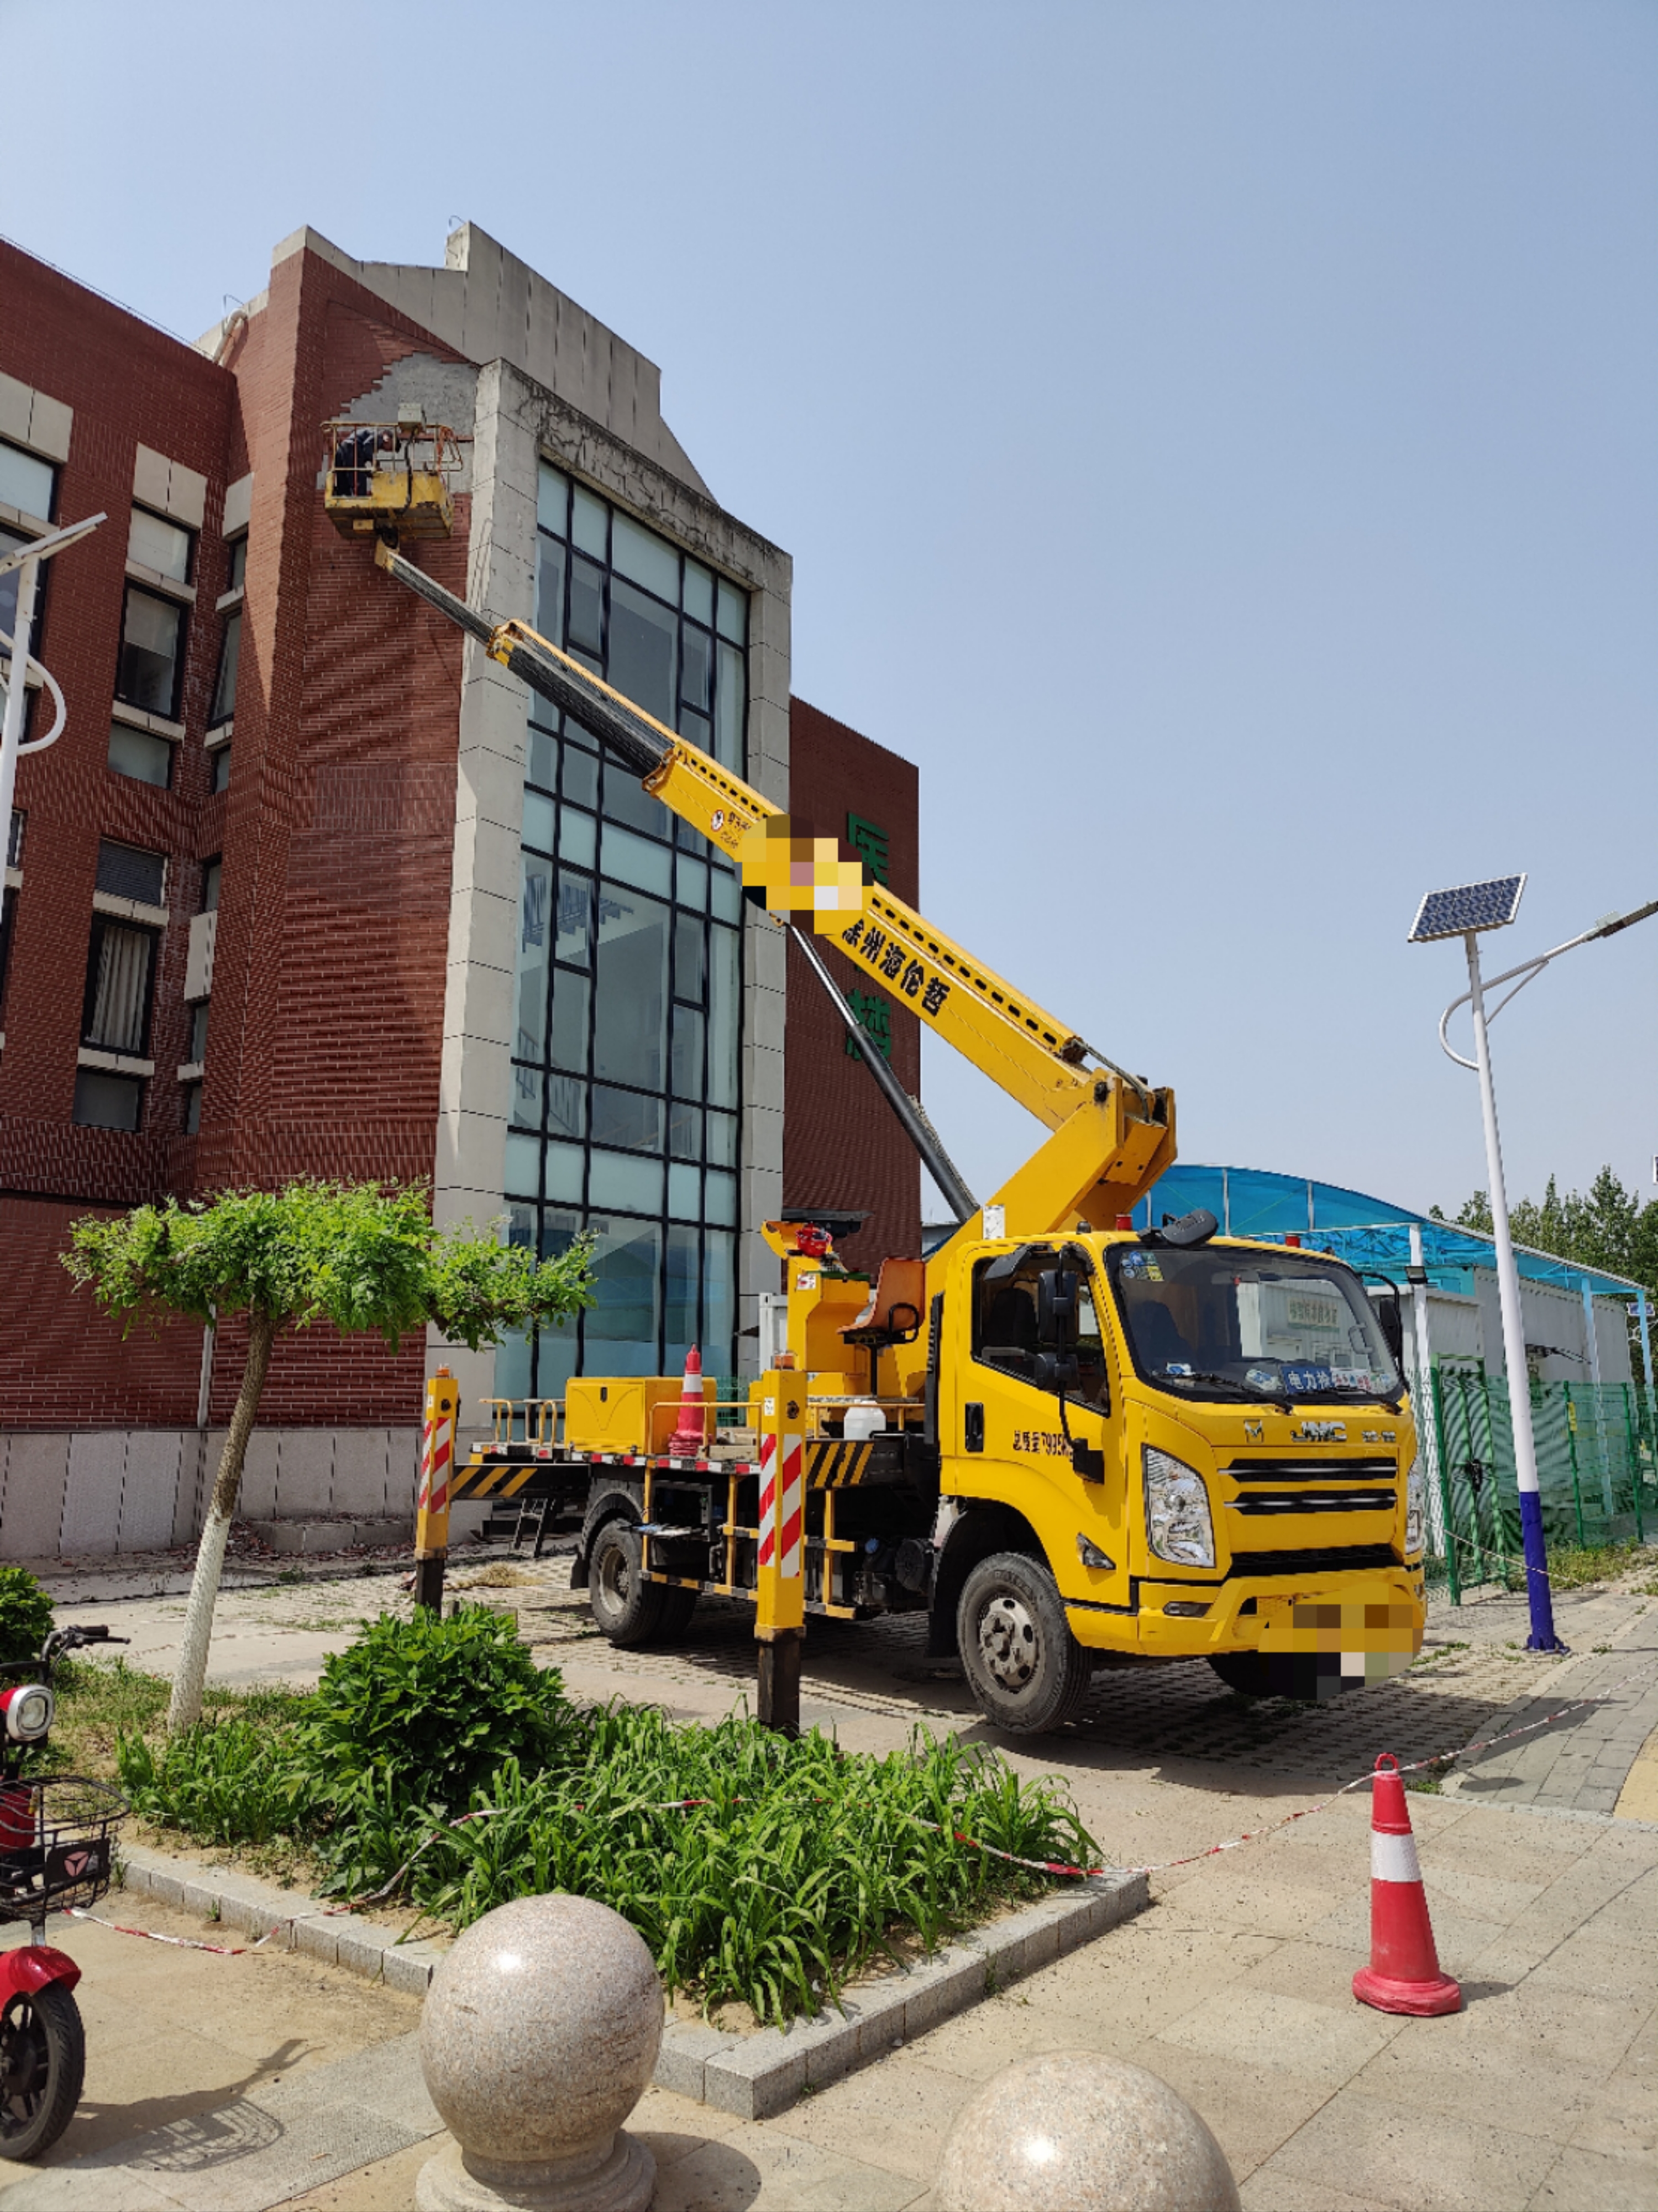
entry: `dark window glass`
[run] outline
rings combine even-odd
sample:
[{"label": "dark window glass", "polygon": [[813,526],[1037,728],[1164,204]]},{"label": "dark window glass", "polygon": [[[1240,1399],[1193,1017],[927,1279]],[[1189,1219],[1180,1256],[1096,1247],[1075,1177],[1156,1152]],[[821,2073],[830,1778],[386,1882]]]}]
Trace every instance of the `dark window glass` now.
[{"label": "dark window glass", "polygon": [[[1037,1351],[1038,1280],[1042,1271],[1060,1265],[1057,1253],[1038,1251],[1023,1261],[1011,1276],[995,1280],[986,1279],[993,1261],[982,1261],[975,1267],[972,1323],[973,1358],[1022,1380],[1031,1381]],[[1078,1381],[1067,1388],[1067,1395],[1084,1403],[1104,1405],[1106,1392],[1106,1371],[1090,1271],[1077,1267],[1074,1257],[1066,1263],[1078,1277]]]},{"label": "dark window glass", "polygon": [[538,542],[539,549],[536,629],[550,643],[562,646],[563,635],[566,559],[565,545],[542,536]]},{"label": "dark window glass", "polygon": [[210,1001],[202,1000],[193,1004],[190,1011],[190,1037],[186,1057],[189,1062],[199,1063],[204,1060],[208,1031]]},{"label": "dark window glass", "polygon": [[140,1079],[83,1067],[76,1072],[73,1119],[76,1125],[131,1132],[137,1131],[141,1122],[143,1085]]},{"label": "dark window glass", "polygon": [[677,1005],[673,1012],[671,1074],[671,1088],[677,1096],[699,1099],[703,1094],[704,1015],[698,1010]]},{"label": "dark window glass", "polygon": [[166,870],[166,856],[106,840],[100,842],[94,887],[100,892],[154,906],[164,904]]},{"label": "dark window glass", "polygon": [[546,1125],[550,1136],[580,1140],[586,1134],[586,1086],[579,1079],[569,1076],[550,1075],[546,1083]]},{"label": "dark window glass", "polygon": [[683,652],[681,688],[683,699],[689,706],[706,714],[709,707],[713,682],[713,640],[707,633],[687,621],[683,629]]},{"label": "dark window glass", "polygon": [[121,647],[117,678],[117,695],[128,703],[169,720],[176,718],[181,675],[185,611],[180,605],[130,584],[126,586]]},{"label": "dark window glass", "polygon": [[665,1090],[669,908],[659,902],[608,882],[600,887],[593,1072],[597,1077],[657,1091]]},{"label": "dark window glass", "polygon": [[694,1229],[671,1224],[666,1231],[665,1301],[665,1372],[682,1370],[689,1346],[698,1340],[701,1259],[698,1232]]},{"label": "dark window glass", "polygon": [[678,623],[676,615],[630,583],[616,577],[611,585],[608,683],[660,721],[672,726],[675,714]]},{"label": "dark window glass", "polygon": [[566,800],[595,811],[598,805],[599,764],[596,757],[567,742],[562,753],[562,792]]},{"label": "dark window glass", "polygon": [[526,852],[522,855],[520,908],[516,979],[516,1058],[538,1062],[544,1057],[550,959],[550,935],[553,870],[551,862]]},{"label": "dark window glass", "polygon": [[[15,568],[0,576],[0,628],[9,639],[15,634],[21,571]],[[33,652],[38,659],[43,625],[44,611],[53,565],[50,560],[38,567],[31,634]],[[33,539],[0,526],[0,555],[14,551],[32,544]],[[3,687],[0,687],[0,698],[3,698]]]},{"label": "dark window glass", "polygon": [[228,570],[225,586],[226,591],[244,589],[247,547],[247,538],[245,535],[232,542],[228,548]]},{"label": "dark window glass", "polygon": [[665,842],[670,836],[673,818],[663,803],[644,790],[638,776],[617,762],[607,762],[604,769],[604,815],[610,819]]},{"label": "dark window glass", "polygon": [[670,1106],[669,1133],[669,1152],[671,1158],[695,1161],[701,1158],[703,1115],[701,1107],[676,1098]]},{"label": "dark window glass", "polygon": [[227,790],[231,776],[231,757],[233,748],[228,743],[216,748],[210,756],[210,794],[216,794]]},{"label": "dark window glass", "polygon": [[723,641],[719,647],[714,752],[720,763],[741,775],[744,771],[745,756],[744,736],[746,720],[746,667],[743,653]]},{"label": "dark window glass", "polygon": [[549,1040],[549,1061],[553,1067],[581,1076],[586,1073],[589,986],[587,978],[566,969],[556,973]]},{"label": "dark window glass", "polygon": [[182,1093],[182,1127],[185,1134],[197,1134],[200,1127],[201,1104],[203,1085],[199,1081],[184,1086]]},{"label": "dark window glass", "polygon": [[203,862],[199,911],[207,912],[216,910],[220,896],[222,867],[222,857],[216,856]]},{"label": "dark window glass", "polygon": [[556,954],[560,963],[586,969],[591,962],[592,883],[588,876],[566,868],[560,873]]},{"label": "dark window glass", "polygon": [[738,1060],[739,1013],[739,941],[736,931],[716,927],[710,930],[710,973],[707,1097],[711,1105],[734,1109],[740,1104]]},{"label": "dark window glass", "polygon": [[677,913],[675,917],[675,949],[674,993],[677,999],[698,1006],[703,1001],[705,981],[705,927],[698,915]]},{"label": "dark window glass", "polygon": [[234,715],[242,615],[240,610],[230,615],[225,623],[209,724],[215,726]]},{"label": "dark window glass", "polygon": [[6,858],[7,866],[21,866],[26,814],[14,806],[11,815]]},{"label": "dark window glass", "polygon": [[90,943],[82,1041],[87,1047],[143,1058],[147,1039],[155,937],[151,931],[120,923],[103,915],[94,915]]},{"label": "dark window glass", "polygon": [[573,562],[570,587],[568,641],[571,651],[597,656],[603,654],[603,571],[592,562],[578,556]]},{"label": "dark window glass", "polygon": [[735,1115],[710,1111],[707,1117],[708,1159],[712,1164],[734,1168],[737,1163],[738,1121]]}]

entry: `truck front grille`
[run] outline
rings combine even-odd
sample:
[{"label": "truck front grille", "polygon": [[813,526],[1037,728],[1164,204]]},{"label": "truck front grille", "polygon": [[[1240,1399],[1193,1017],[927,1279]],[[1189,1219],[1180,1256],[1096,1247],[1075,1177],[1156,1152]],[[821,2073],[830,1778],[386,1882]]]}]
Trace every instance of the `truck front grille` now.
[{"label": "truck front grille", "polygon": [[1391,1457],[1369,1457],[1344,1460],[1254,1459],[1236,1460],[1220,1471],[1239,1485],[1292,1482],[1327,1484],[1335,1481],[1395,1481],[1398,1472],[1396,1461]]},{"label": "truck front grille", "polygon": [[1244,1516],[1287,1514],[1298,1515],[1394,1510],[1397,1504],[1396,1492],[1390,1490],[1257,1492],[1228,1504],[1226,1510]]},{"label": "truck front grille", "polygon": [[1395,1566],[1398,1563],[1394,1549],[1386,1543],[1318,1549],[1236,1552],[1232,1556],[1230,1572],[1236,1576],[1264,1576],[1297,1575]]}]

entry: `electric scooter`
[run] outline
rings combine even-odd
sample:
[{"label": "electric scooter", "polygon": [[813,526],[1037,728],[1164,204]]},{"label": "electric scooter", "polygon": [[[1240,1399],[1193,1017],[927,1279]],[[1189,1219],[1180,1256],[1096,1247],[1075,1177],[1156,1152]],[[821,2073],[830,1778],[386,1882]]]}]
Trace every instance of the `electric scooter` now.
[{"label": "electric scooter", "polygon": [[91,1905],[107,1891],[112,1875],[114,1832],[129,1810],[126,1801],[108,1784],[82,1778],[24,1775],[27,1755],[46,1744],[55,1712],[54,1674],[66,1654],[89,1643],[126,1643],[103,1626],[73,1626],[52,1631],[36,1662],[14,1662],[0,1670],[27,1677],[0,1690],[0,1923],[27,1922],[33,1941],[0,1953],[0,2160],[35,2160],[63,2135],[79,2102],[84,2074],[85,2033],[73,1992],[82,1972],[70,1957],[43,1942],[47,1913]]}]

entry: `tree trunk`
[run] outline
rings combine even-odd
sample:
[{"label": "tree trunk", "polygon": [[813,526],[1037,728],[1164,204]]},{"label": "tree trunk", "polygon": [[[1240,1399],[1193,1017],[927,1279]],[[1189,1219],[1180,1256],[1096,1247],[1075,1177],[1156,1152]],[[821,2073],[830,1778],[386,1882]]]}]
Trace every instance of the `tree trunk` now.
[{"label": "tree trunk", "polygon": [[248,1351],[237,1401],[225,1442],[198,1549],[167,1718],[169,1730],[191,1726],[200,1719],[215,1607],[246,1450],[267,1374],[276,1324],[270,1316],[252,1310],[250,1313]]}]

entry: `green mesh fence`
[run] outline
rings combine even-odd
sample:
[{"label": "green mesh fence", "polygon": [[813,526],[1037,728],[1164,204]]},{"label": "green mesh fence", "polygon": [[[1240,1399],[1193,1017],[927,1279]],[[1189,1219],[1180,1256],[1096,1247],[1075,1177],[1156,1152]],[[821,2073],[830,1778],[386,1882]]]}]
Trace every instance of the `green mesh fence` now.
[{"label": "green mesh fence", "polygon": [[[1651,1389],[1631,1383],[1552,1382],[1531,1384],[1531,1405],[1545,1538],[1551,1549],[1644,1540],[1649,1529],[1658,1536],[1658,1427]],[[1463,1585],[1496,1581],[1519,1589],[1524,1577],[1508,1387],[1476,1371],[1438,1367],[1433,1376],[1444,1550],[1429,1562],[1429,1583],[1457,1598]]]}]

